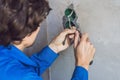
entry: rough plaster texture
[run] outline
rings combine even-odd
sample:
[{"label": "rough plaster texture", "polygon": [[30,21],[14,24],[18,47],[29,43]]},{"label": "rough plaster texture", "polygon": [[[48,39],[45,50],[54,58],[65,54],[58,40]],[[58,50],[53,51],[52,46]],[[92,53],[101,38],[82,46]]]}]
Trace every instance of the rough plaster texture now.
[{"label": "rough plaster texture", "polygon": [[[40,50],[42,48],[49,42],[60,32],[63,30],[62,23],[62,16],[64,15],[64,11],[69,4],[73,3],[75,7],[76,12],[79,17],[78,23],[80,24],[80,29],[82,32],[86,32],[88,33],[93,44],[95,45],[96,49],[96,53],[94,61],[94,64],[90,67],[89,72],[89,80],[120,80],[120,75],[119,77],[120,69],[120,44],[120,0],[49,0],[50,4],[50,5],[53,9],[49,15],[47,19],[47,23],[46,20],[41,26],[41,30],[34,45],[30,48],[25,50],[25,52],[30,53],[36,52]],[[70,80],[71,77],[74,69],[74,57],[72,45],[70,48],[60,54],[59,58],[58,58],[50,69],[50,77],[49,75],[49,71],[47,70],[43,76],[44,78],[44,80]]]},{"label": "rough plaster texture", "polygon": [[[89,34],[90,38],[90,39],[95,46],[96,48],[96,53],[94,61],[94,64],[90,67],[89,72],[89,80],[120,80],[120,75],[119,77],[120,69],[120,0],[49,0],[50,4],[53,9],[47,19],[48,29],[47,28],[48,36],[48,41],[49,41],[60,32],[63,30],[62,23],[62,16],[64,15],[64,11],[67,6],[72,3],[74,4],[75,8],[76,11],[79,17],[78,23],[80,24],[80,28],[82,32],[86,32]],[[74,57],[72,45],[70,48],[63,52],[55,62],[51,68],[50,71],[50,80],[70,80],[71,77],[74,69]]]}]

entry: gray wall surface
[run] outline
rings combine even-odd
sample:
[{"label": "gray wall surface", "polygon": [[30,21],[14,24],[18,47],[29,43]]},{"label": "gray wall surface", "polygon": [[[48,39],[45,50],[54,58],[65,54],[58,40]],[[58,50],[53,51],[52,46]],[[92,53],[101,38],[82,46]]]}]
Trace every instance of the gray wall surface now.
[{"label": "gray wall surface", "polygon": [[[120,0],[48,0],[53,10],[52,10],[47,19],[47,21],[45,21],[41,27],[41,30],[34,45],[29,49],[26,50],[26,52],[30,53],[39,51],[42,48],[47,44],[59,33],[63,30],[62,20],[63,14],[64,16],[64,11],[67,7],[69,5],[72,3],[74,4],[76,12],[79,17],[78,23],[80,24],[80,29],[83,33],[86,32],[89,34],[91,42],[93,43],[96,49],[96,52],[94,60],[94,64],[90,67],[89,72],[89,80],[120,80],[120,75],[119,77],[120,71]],[[74,64],[74,58],[73,47],[71,46],[70,48],[62,52],[61,52],[59,57],[54,63],[50,69],[44,74],[44,80],[70,80],[75,67]]]},{"label": "gray wall surface", "polygon": [[[64,10],[66,9],[69,4],[73,3],[75,7],[76,12],[79,17],[78,23],[80,24],[81,31],[83,32],[87,32],[89,35],[92,42],[95,46],[96,48],[96,52],[94,62],[94,64],[90,67],[89,72],[89,80],[120,80],[120,37],[120,0],[49,0],[50,4],[50,5],[53,9],[48,17],[47,21],[48,27],[48,41],[49,41],[60,32],[63,30],[62,23],[62,18],[64,14]],[[59,58],[57,59],[53,65],[50,70],[51,78],[50,80],[70,80],[71,77],[74,69],[74,57],[72,45],[70,48],[60,54]]]}]

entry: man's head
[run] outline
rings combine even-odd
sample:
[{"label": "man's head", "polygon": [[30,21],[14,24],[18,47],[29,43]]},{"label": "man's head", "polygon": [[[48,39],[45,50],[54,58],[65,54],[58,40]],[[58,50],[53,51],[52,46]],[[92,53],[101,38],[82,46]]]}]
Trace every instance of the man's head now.
[{"label": "man's head", "polygon": [[21,43],[26,36],[29,37],[27,36],[32,36],[33,32],[34,34],[36,30],[38,34],[37,28],[38,29],[40,23],[45,19],[48,14],[50,10],[50,8],[48,2],[45,0],[0,0],[0,45],[2,45],[6,46],[10,44],[11,43]]}]

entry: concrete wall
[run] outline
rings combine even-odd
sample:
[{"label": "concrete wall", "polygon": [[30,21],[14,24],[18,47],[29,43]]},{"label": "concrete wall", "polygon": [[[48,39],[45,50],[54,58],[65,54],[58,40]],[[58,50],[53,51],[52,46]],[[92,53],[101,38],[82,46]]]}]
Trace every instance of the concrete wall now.
[{"label": "concrete wall", "polygon": [[[120,65],[120,20],[120,0],[49,0],[50,4],[50,5],[53,9],[49,15],[47,19],[41,26],[41,30],[34,45],[30,48],[24,51],[30,53],[39,51],[42,48],[52,40],[57,34],[63,30],[62,23],[62,18],[64,14],[64,10],[66,9],[69,4],[73,3],[75,7],[76,12],[79,17],[78,23],[80,24],[80,28],[82,32],[86,32],[88,33],[93,44],[95,45],[96,49],[96,53],[94,61],[94,64],[90,67],[89,72],[89,80],[120,80],[120,75],[119,77],[120,69],[119,71]],[[50,69],[50,71],[47,70],[44,75],[44,80],[70,80],[71,77],[74,69],[74,60],[73,47],[71,46],[70,48],[60,54],[59,58],[55,61],[53,65]]]},{"label": "concrete wall", "polygon": [[[95,45],[96,49],[96,53],[94,61],[94,63],[90,68],[89,72],[90,76],[89,75],[89,80],[120,80],[120,75],[119,77],[120,69],[119,71],[120,65],[120,0],[49,0],[50,4],[53,9],[48,17],[47,21],[48,27],[48,41],[49,41],[60,32],[63,30],[62,23],[62,16],[64,15],[64,11],[69,4],[73,3],[75,7],[75,9],[79,17],[78,24],[79,22],[80,26],[82,32],[86,32],[88,33],[93,44]],[[74,61],[73,50],[72,45],[70,48],[60,54],[59,58],[58,58],[50,69],[50,80],[70,80],[71,77],[74,69]]]}]

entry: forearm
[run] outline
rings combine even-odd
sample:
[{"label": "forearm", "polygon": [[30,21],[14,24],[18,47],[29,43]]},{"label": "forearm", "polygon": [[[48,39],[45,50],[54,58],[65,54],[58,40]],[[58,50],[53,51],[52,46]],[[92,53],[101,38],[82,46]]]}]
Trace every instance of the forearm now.
[{"label": "forearm", "polygon": [[39,65],[40,69],[40,74],[42,74],[47,68],[51,66],[51,64],[55,61],[58,56],[58,54],[57,54],[48,46],[47,46],[40,51],[40,52],[35,55],[34,54],[31,58]]}]

